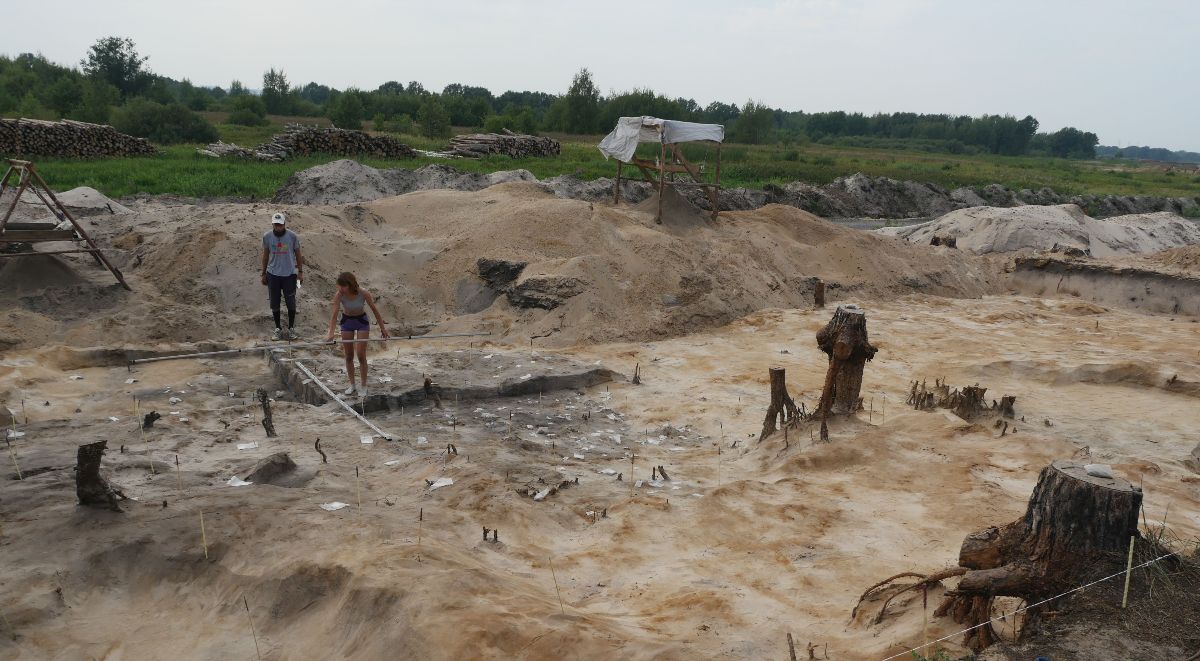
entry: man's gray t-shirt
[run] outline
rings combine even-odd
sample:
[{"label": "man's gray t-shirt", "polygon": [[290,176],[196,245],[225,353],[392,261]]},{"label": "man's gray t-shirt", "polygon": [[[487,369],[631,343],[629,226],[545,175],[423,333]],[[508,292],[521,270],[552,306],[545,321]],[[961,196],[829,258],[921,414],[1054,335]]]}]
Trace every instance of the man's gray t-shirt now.
[{"label": "man's gray t-shirt", "polygon": [[273,230],[265,233],[263,237],[263,247],[268,251],[269,257],[266,273],[281,277],[287,277],[296,273],[296,265],[295,252],[300,246],[299,236],[290,230],[286,230],[282,236],[276,236]]}]

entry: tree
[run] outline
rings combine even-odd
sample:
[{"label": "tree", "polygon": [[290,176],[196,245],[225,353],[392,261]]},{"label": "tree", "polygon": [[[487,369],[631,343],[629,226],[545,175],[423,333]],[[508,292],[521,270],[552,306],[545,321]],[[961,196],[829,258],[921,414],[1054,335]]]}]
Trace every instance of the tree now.
[{"label": "tree", "polygon": [[272,68],[263,75],[263,86],[261,95],[269,113],[274,114],[290,114],[294,106],[291,89],[285,74],[282,70],[277,71]]},{"label": "tree", "polygon": [[[733,136],[736,141],[752,144],[762,144],[769,141],[771,132],[774,127],[774,112],[763,103],[750,100],[743,105],[739,117],[734,125]],[[844,113],[842,113],[838,120],[844,120]]]},{"label": "tree", "polygon": [[406,88],[408,94],[416,96],[426,96],[428,93],[422,84],[417,81],[411,81]]},{"label": "tree", "polygon": [[83,86],[78,77],[63,76],[46,90],[46,101],[48,106],[60,116],[65,116],[76,110],[83,102]]},{"label": "tree", "polygon": [[329,117],[336,127],[346,129],[361,130],[365,114],[364,106],[357,91],[352,89],[344,92],[336,97],[332,103]]},{"label": "tree", "polygon": [[418,112],[416,120],[421,130],[422,135],[433,138],[443,138],[451,136],[451,125],[449,115],[439,100],[436,96],[429,96],[422,104]]},{"label": "tree", "polygon": [[86,79],[83,85],[82,102],[78,110],[71,115],[75,118],[84,121],[105,124],[109,122],[113,106],[117,105],[120,100],[120,93],[118,89],[104,80],[96,79]]},{"label": "tree", "polygon": [[218,137],[216,130],[207,120],[178,103],[166,105],[140,98],[136,98],[129,101],[113,113],[113,125],[118,131],[139,137],[143,137],[160,144],[168,144],[188,142],[203,143],[215,141]]},{"label": "tree", "polygon": [[400,83],[396,81],[387,81],[379,86],[376,91],[377,93],[387,95],[399,95],[405,92],[404,86]]},{"label": "tree", "polygon": [[266,106],[261,98],[253,95],[245,94],[233,98],[230,104],[232,111],[227,121],[231,124],[247,126],[261,126],[269,123],[266,117]]},{"label": "tree", "polygon": [[81,63],[84,73],[91,77],[106,81],[119,90],[123,98],[128,98],[138,94],[150,84],[150,74],[141,67],[149,57],[140,57],[136,50],[134,42],[130,38],[107,37],[99,40],[90,48],[87,56]]},{"label": "tree", "polygon": [[235,97],[248,94],[248,92],[244,86],[240,81],[235,79],[231,81],[228,93],[228,96]]},{"label": "tree", "polygon": [[566,129],[573,133],[592,133],[596,131],[600,96],[599,91],[594,82],[590,71],[586,68],[582,68],[574,77],[566,95]]}]

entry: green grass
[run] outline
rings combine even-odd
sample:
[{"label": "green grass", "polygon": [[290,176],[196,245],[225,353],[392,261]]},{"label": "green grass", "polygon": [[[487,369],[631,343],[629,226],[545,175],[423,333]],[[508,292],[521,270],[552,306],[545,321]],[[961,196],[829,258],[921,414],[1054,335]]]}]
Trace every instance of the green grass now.
[{"label": "green grass", "polygon": [[[1051,158],[935,154],[920,152],[819,145],[791,146],[758,146],[727,144],[722,149],[722,183],[727,186],[761,187],[799,181],[823,184],[856,172],[939,184],[949,189],[999,183],[1015,189],[1049,187],[1063,194],[1095,194],[1196,196],[1200,179],[1195,172],[1178,172],[1126,162],[1077,161]],[[39,168],[52,186],[60,190],[86,184],[114,197],[144,193],[202,197],[269,198],[292,173],[339,157],[325,155],[299,158],[283,163],[265,163],[207,157],[196,154],[194,144],[166,147],[159,156],[94,160],[38,159]],[[374,167],[415,168],[431,163],[444,163],[465,171],[486,173],[498,170],[523,168],[542,178],[568,173],[586,179],[614,176],[615,162],[605,160],[595,147],[601,136],[556,136],[563,144],[559,157],[515,159],[499,156],[476,160],[423,157],[411,159],[357,159]],[[289,118],[276,118],[265,128],[217,124],[222,140],[252,147],[270,138]],[[696,143],[685,147],[688,157],[711,173],[715,166],[716,148]],[[417,148],[427,150],[443,149],[446,142],[405,135],[396,137]],[[638,154],[652,159],[657,153],[652,145],[642,145]],[[626,167],[626,176],[637,174]]]}]

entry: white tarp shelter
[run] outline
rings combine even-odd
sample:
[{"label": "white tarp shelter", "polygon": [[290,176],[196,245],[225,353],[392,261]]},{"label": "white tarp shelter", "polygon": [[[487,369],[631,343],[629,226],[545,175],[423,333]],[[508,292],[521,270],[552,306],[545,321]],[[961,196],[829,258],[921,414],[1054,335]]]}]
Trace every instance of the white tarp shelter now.
[{"label": "white tarp shelter", "polygon": [[[667,186],[695,186],[703,189],[714,221],[719,213],[720,199],[721,144],[724,138],[724,129],[722,125],[669,120],[646,116],[620,118],[615,128],[599,143],[598,148],[607,158],[616,158],[617,166],[614,187],[614,204],[619,204],[623,163],[638,167],[644,180],[658,189],[658,212],[655,220],[661,223],[663,195]],[[715,182],[706,182],[704,176],[705,164],[693,165],[679,147],[680,142],[716,142]],[[654,160],[638,158],[635,151],[640,143],[656,143],[660,145],[658,157]],[[677,179],[675,175],[682,175],[691,180]]]},{"label": "white tarp shelter", "polygon": [[653,143],[670,144],[699,141],[723,142],[724,130],[722,125],[659,119],[647,116],[640,117],[621,117],[616,126],[597,146],[606,158],[613,158],[628,163],[632,161],[638,143]]}]

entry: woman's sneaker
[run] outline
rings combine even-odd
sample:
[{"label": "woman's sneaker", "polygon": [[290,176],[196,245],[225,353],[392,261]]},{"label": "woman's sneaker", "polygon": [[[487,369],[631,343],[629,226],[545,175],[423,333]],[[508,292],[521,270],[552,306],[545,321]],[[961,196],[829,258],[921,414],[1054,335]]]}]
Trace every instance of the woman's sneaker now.
[{"label": "woman's sneaker", "polygon": [[284,339],[284,331],[280,328],[276,328],[273,333],[271,337],[271,341],[280,341]]},{"label": "woman's sneaker", "polygon": [[355,394],[356,390],[355,386],[351,385],[352,386],[347,387],[343,392],[344,395],[349,396]]}]

